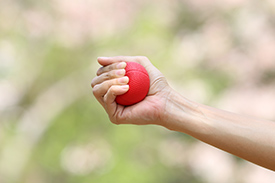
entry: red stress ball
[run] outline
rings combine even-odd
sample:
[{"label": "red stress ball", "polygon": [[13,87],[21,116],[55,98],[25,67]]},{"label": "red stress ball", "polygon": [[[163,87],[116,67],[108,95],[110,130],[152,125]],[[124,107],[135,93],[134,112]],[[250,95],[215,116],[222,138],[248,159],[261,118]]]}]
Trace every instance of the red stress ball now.
[{"label": "red stress ball", "polygon": [[135,104],[141,101],[145,98],[148,93],[150,86],[150,81],[149,76],[145,68],[141,65],[135,62],[127,62],[126,69],[125,67],[126,72],[125,76],[128,76],[129,80],[129,89],[125,94],[117,96],[116,98],[116,102],[121,105],[127,106]]}]

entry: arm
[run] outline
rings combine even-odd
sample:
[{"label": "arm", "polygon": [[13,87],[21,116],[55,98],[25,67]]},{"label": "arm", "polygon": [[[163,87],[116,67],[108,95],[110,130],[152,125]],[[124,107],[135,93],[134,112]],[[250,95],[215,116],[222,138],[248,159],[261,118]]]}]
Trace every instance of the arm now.
[{"label": "arm", "polygon": [[206,143],[254,163],[264,167],[275,171],[275,124],[274,122],[236,114],[217,109],[190,101],[176,93],[171,95],[167,107],[167,122],[166,127],[171,130],[178,131],[188,134]]},{"label": "arm", "polygon": [[[116,124],[154,124],[163,126],[171,130],[182,132],[192,136],[204,142],[247,160],[259,165],[275,171],[275,123],[273,122],[235,114],[224,111],[193,102],[185,98],[169,87],[164,77],[150,62],[146,57],[108,57],[106,58],[99,58],[98,61],[103,67],[98,70],[97,75],[92,81],[93,93],[97,99],[105,109],[111,121]],[[123,70],[127,64],[123,62],[134,61],[143,65],[149,73],[150,81],[150,89],[147,97],[141,102],[132,106],[126,107],[116,104],[115,101],[116,96],[127,92],[128,88],[128,78],[123,77],[125,73]]]}]

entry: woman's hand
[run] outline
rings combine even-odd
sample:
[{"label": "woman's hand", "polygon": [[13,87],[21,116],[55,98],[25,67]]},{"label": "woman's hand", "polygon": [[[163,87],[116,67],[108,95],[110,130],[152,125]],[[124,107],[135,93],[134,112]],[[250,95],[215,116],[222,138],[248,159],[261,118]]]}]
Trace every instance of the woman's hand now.
[{"label": "woman's hand", "polygon": [[[118,57],[98,58],[98,62],[103,66],[97,72],[97,77],[93,79],[92,84],[94,94],[97,99],[105,109],[108,114],[111,121],[116,124],[154,124],[161,125],[171,130],[185,133],[194,137],[204,142],[242,158],[271,170],[275,171],[275,160],[274,156],[275,148],[275,122],[236,114],[217,109],[191,101],[182,96],[170,88],[162,74],[154,67],[146,57]],[[128,78],[123,76],[126,74],[124,69],[128,61],[141,63],[148,72],[150,79],[150,89],[147,97],[139,103],[127,107],[119,105],[115,102],[116,95],[124,94],[129,89],[128,84]]]},{"label": "woman's hand", "polygon": [[[152,65],[148,58],[141,56],[132,57],[128,56],[120,56],[116,57],[99,57],[98,60],[99,64],[103,66],[97,70],[97,76],[93,80],[91,84],[93,88],[93,93],[96,98],[106,111],[112,123],[117,124],[136,124],[140,125],[149,124],[156,124],[160,125],[165,126],[165,118],[166,104],[168,100],[169,96],[172,91],[161,72]],[[120,105],[115,102],[116,96],[121,95],[127,92],[129,88],[128,84],[129,78],[125,76],[125,69],[127,62],[136,62],[144,66],[148,72],[150,80],[150,88],[148,94],[144,100],[138,103],[131,106],[124,106]]]}]

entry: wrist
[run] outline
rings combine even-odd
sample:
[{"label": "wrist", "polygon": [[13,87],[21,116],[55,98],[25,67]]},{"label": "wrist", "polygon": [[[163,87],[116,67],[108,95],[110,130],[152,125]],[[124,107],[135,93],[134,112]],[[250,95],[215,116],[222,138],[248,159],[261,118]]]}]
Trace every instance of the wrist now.
[{"label": "wrist", "polygon": [[170,130],[182,132],[192,136],[196,136],[200,134],[210,133],[209,132],[206,122],[205,114],[204,114],[202,109],[202,105],[199,104],[195,102],[189,100],[182,96],[178,93],[174,91],[168,96],[167,102],[165,116],[166,121],[164,123],[164,127],[165,127]]}]

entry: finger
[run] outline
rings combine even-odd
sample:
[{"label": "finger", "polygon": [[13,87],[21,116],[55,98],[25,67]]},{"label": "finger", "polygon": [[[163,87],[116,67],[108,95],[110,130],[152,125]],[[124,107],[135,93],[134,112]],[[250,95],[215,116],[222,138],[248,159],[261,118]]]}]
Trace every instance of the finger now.
[{"label": "finger", "polygon": [[125,69],[126,65],[126,64],[125,62],[121,62],[119,63],[115,63],[99,68],[97,72],[97,76],[98,76],[104,73],[109,72],[113,70],[121,69]]},{"label": "finger", "polygon": [[104,73],[96,77],[92,80],[91,85],[93,88],[96,85],[101,83],[107,80],[110,80],[116,78],[122,77],[124,76],[126,72],[125,69],[120,69],[118,70],[113,70],[109,72]]},{"label": "finger", "polygon": [[109,89],[109,88],[113,86],[114,85],[125,85],[129,82],[129,78],[127,76],[120,78],[116,79],[108,80],[100,84],[94,86],[93,91],[93,93],[94,95],[101,104],[105,101],[103,101],[104,94],[105,96]]},{"label": "finger", "polygon": [[103,66],[106,66],[114,63],[121,62],[133,62],[135,61],[137,57],[135,56],[116,56],[114,57],[98,57],[98,59],[97,59],[99,64]]},{"label": "finger", "polygon": [[98,57],[98,62],[103,66],[105,66],[120,62],[136,62],[144,66],[147,71],[150,72],[150,69],[152,69],[152,65],[153,66],[148,58],[144,56],[117,56],[113,57]]},{"label": "finger", "polygon": [[129,85],[122,85],[120,86],[116,85],[112,85],[114,86],[110,87],[108,91],[104,97],[104,100],[105,108],[107,112],[110,116],[114,116],[115,112],[116,114],[117,106],[118,104],[115,102],[116,96],[121,95],[125,93],[129,90]]}]

